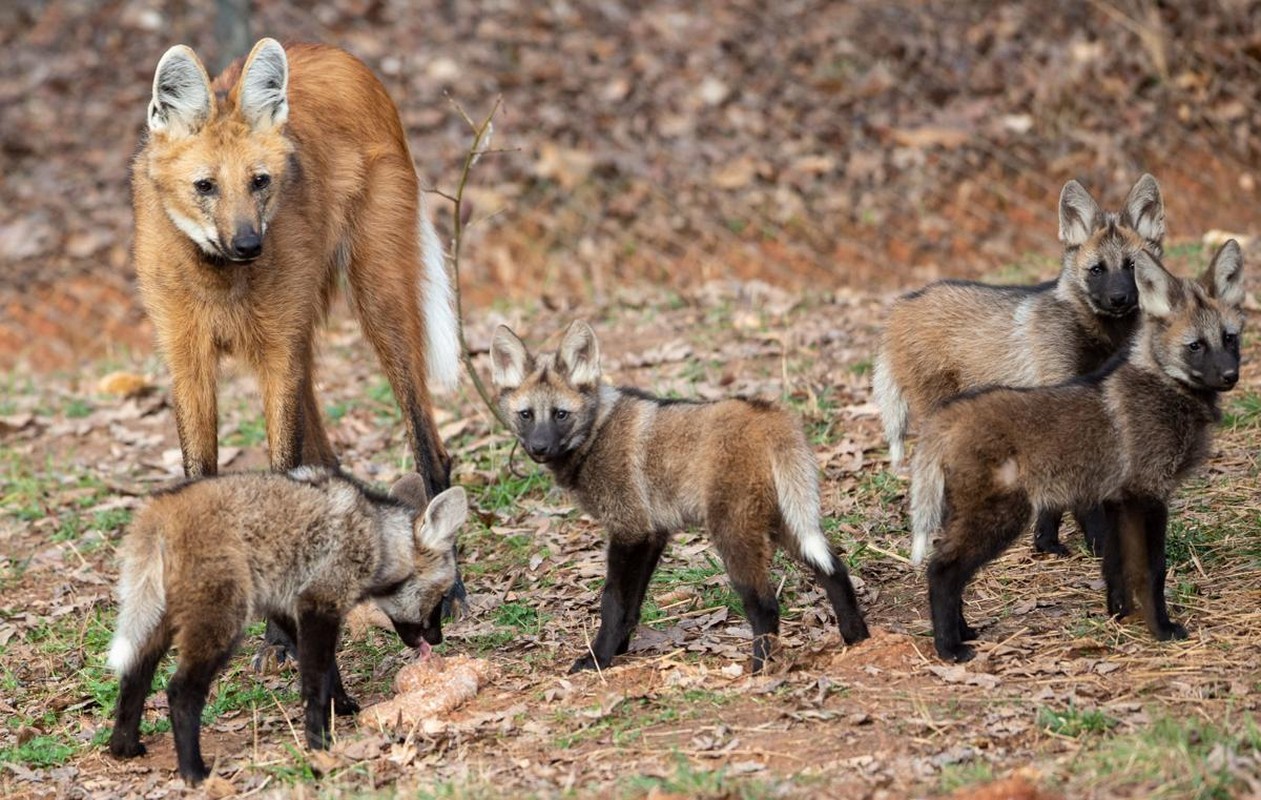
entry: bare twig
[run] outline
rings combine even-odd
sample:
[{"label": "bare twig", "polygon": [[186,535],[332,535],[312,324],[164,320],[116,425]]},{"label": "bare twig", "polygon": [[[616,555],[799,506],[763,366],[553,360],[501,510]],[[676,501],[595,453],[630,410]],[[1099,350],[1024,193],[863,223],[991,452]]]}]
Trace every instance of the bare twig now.
[{"label": "bare twig", "polygon": [[473,140],[466,154],[454,196],[433,188],[429,191],[450,201],[453,205],[453,233],[450,257],[456,303],[457,328],[462,360],[478,394],[502,426],[511,428],[494,401],[473,364],[471,352],[465,337],[462,306],[462,294],[460,284],[460,264],[463,235],[466,225],[464,218],[464,195],[472,168],[481,155],[507,152],[503,150],[482,149],[493,131],[493,119],[502,103],[502,97],[498,97],[481,124],[476,123],[454,99],[448,98],[454,108],[473,131]]}]

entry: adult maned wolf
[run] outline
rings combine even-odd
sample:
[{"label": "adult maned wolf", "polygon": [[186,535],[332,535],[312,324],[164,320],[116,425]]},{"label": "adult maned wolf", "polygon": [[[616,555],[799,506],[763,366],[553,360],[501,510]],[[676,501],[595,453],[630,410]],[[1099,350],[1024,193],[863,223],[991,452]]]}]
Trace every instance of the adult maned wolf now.
[{"label": "adult maned wolf", "polygon": [[777,546],[811,569],[832,603],[844,641],[851,644],[869,636],[846,569],[821,530],[818,467],[799,424],[788,412],[764,401],[739,399],[698,402],[659,398],[631,388],[618,388],[602,383],[598,342],[585,321],[571,323],[557,352],[530,356],[521,340],[507,326],[498,327],[491,345],[492,374],[500,407],[529,456],[552,471],[560,485],[574,492],[581,506],[604,525],[608,534],[606,583],[602,594],[600,627],[588,655],[577,659],[571,671],[608,667],[616,655],[625,653],[638,623],[648,584],[671,534],[688,525],[705,525],[748,615],[753,633],[752,671],[759,671],[770,654],[779,628],[779,602],[768,572]]},{"label": "adult maned wolf", "polygon": [[[1165,230],[1163,200],[1156,180],[1146,173],[1132,186],[1120,213],[1103,212],[1089,192],[1073,179],[1064,185],[1059,202],[1059,237],[1064,246],[1061,273],[1056,280],[1033,286],[998,286],[955,280],[940,281],[900,298],[890,312],[873,372],[874,397],[880,408],[893,465],[901,462],[911,415],[921,418],[954,394],[987,386],[1033,386],[1054,384],[1099,368],[1130,339],[1138,324],[1134,264],[1144,249],[1160,257]],[[1062,509],[1044,509],[1035,526],[1035,549],[1067,556],[1068,550],[1059,541],[1058,530]],[[1072,509],[1092,549],[1096,546],[1102,521],[1100,509]]]},{"label": "adult maned wolf", "polygon": [[1019,535],[1033,513],[1050,508],[1101,506],[1106,519],[1102,566],[1109,614],[1127,616],[1136,599],[1150,632],[1158,639],[1185,638],[1186,630],[1169,619],[1164,595],[1168,502],[1184,478],[1209,456],[1212,429],[1220,417],[1218,393],[1232,389],[1239,377],[1243,294],[1241,249],[1233,239],[1221,247],[1199,281],[1172,277],[1150,253],[1136,255],[1135,274],[1142,320],[1132,342],[1103,367],[1089,375],[1051,387],[987,389],[955,397],[927,418],[912,460],[913,563],[922,561],[934,531],[943,532],[927,572],[935,645],[941,658],[963,661],[974,654],[963,642],[976,636],[962,615],[962,591],[978,569],[1001,553]]},{"label": "adult maned wolf", "polygon": [[284,46],[263,38],[244,61],[232,65],[212,83],[198,57],[187,46],[173,46],[158,62],[148,114],[148,134],[133,164],[136,266],[141,294],[171,372],[173,400],[185,472],[193,477],[217,472],[217,365],[222,355],[236,356],[256,373],[261,390],[271,467],[284,471],[303,464],[336,465],[314,392],[313,362],[315,329],[325,316],[341,276],[347,277],[351,303],[399,402],[419,474],[433,497],[448,486],[450,462],[434,423],[429,389],[455,383],[459,368],[453,300],[441,245],[427,216],[399,114],[382,85],[362,62],[338,48],[308,44]]},{"label": "adult maned wolf", "polygon": [[455,582],[454,539],[468,512],[463,488],[446,489],[426,505],[427,489],[419,475],[408,474],[385,496],[336,471],[320,467],[302,467],[288,473],[239,473],[191,481],[156,493],[134,521],[121,548],[120,612],[108,662],[120,674],[120,691],[109,751],[117,757],[136,757],[146,751],[138,736],[141,716],[157,665],[174,643],[180,663],[167,688],[179,773],[193,784],[209,775],[200,750],[200,721],[210,684],[231,656],[248,621],[260,616],[273,621],[297,642],[307,745],[319,749],[328,744],[330,704],[339,715],[358,710],[344,689],[334,656],[341,622],[353,606],[370,598],[384,611],[407,646],[423,648],[441,642],[441,600]]}]

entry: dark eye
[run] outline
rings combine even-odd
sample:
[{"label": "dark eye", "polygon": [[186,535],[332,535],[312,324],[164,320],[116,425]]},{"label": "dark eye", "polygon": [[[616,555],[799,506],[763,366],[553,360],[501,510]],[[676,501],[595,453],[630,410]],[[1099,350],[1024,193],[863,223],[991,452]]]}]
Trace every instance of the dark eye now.
[{"label": "dark eye", "polygon": [[1203,345],[1202,341],[1197,340],[1187,344],[1187,349],[1192,352],[1196,352],[1200,350]]},{"label": "dark eye", "polygon": [[558,421],[564,420],[568,418],[570,412],[564,409],[553,409],[553,418]]},{"label": "dark eye", "polygon": [[216,184],[211,179],[201,179],[194,182],[193,186],[199,195],[206,196],[214,194],[216,190]]},{"label": "dark eye", "polygon": [[1122,266],[1125,271],[1133,271],[1134,267],[1134,261],[1130,258],[1126,258],[1123,262]]},{"label": "dark eye", "polygon": [[529,420],[533,418],[533,411],[530,409],[523,409],[518,412],[519,417],[524,420]]},{"label": "dark eye", "polygon": [[271,177],[267,174],[259,174],[254,176],[251,183],[253,190],[258,191],[267,188],[271,182]]},{"label": "dark eye", "polygon": [[1230,332],[1223,332],[1223,344],[1228,347],[1232,347],[1236,345],[1238,340],[1238,335]]},{"label": "dark eye", "polygon": [[1106,271],[1106,265],[1102,262],[1097,262],[1089,268],[1090,275],[1099,275]]}]

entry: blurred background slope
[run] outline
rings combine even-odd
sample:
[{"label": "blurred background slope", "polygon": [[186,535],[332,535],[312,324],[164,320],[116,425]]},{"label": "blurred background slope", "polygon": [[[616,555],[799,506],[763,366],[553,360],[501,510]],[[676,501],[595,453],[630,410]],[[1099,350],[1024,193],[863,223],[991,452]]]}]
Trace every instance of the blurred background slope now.
[{"label": "blurred background slope", "polygon": [[[1081,179],[1105,208],[1116,208],[1141,171],[1155,173],[1165,193],[1171,242],[1197,242],[1209,229],[1255,235],[1261,139],[1261,4],[1249,2],[982,2],[858,0],[851,2],[496,2],[337,0],[330,2],[249,4],[249,36],[329,42],[350,49],[380,74],[402,111],[423,181],[451,191],[470,133],[443,94],[480,118],[502,94],[493,145],[513,151],[481,159],[471,181],[477,224],[467,240],[464,288],[472,307],[529,299],[608,301],[645,282],[679,288],[718,278],[759,278],[791,289],[892,291],[943,276],[1035,279],[1055,273],[1058,191],[1067,178]],[[234,55],[212,2],[9,0],[0,11],[0,364],[62,369],[119,348],[145,352],[152,336],[135,299],[128,178],[158,58],[171,43],[188,43],[212,66]],[[449,231],[449,207],[439,199],[439,225]]]}]

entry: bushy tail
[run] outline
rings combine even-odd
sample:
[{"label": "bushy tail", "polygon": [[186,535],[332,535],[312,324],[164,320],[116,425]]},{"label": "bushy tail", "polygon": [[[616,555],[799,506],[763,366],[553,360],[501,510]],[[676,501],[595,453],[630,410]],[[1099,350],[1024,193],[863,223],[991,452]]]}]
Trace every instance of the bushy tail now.
[{"label": "bushy tail", "polygon": [[449,390],[457,385],[460,372],[460,348],[458,334],[458,322],[453,288],[447,269],[443,248],[428,213],[427,203],[422,193],[420,200],[419,227],[420,245],[424,269],[422,304],[424,314],[427,349],[426,355],[429,389],[436,391]]},{"label": "bushy tail", "polygon": [[881,353],[876,359],[873,370],[873,393],[875,401],[879,408],[889,448],[890,459],[895,469],[901,464],[905,453],[905,441],[909,419],[909,407],[902,389],[893,377],[885,354]]},{"label": "bushy tail", "polygon": [[130,670],[153,636],[165,613],[166,605],[163,557],[158,537],[140,537],[135,530],[124,546],[118,592],[120,607],[115,634],[109,651],[108,665],[120,675]]},{"label": "bushy tail", "polygon": [[932,537],[941,527],[944,517],[945,493],[945,478],[942,464],[943,457],[935,443],[927,439],[921,439],[916,448],[912,462],[911,491],[911,507],[913,539],[910,560],[913,565],[920,565],[928,554]]},{"label": "bushy tail", "polygon": [[796,541],[799,558],[829,575],[835,571],[835,556],[829,543],[820,526],[820,502],[818,470],[811,451],[803,439],[798,446],[785,451],[776,451],[772,457],[771,469],[780,512],[789,534]]}]

